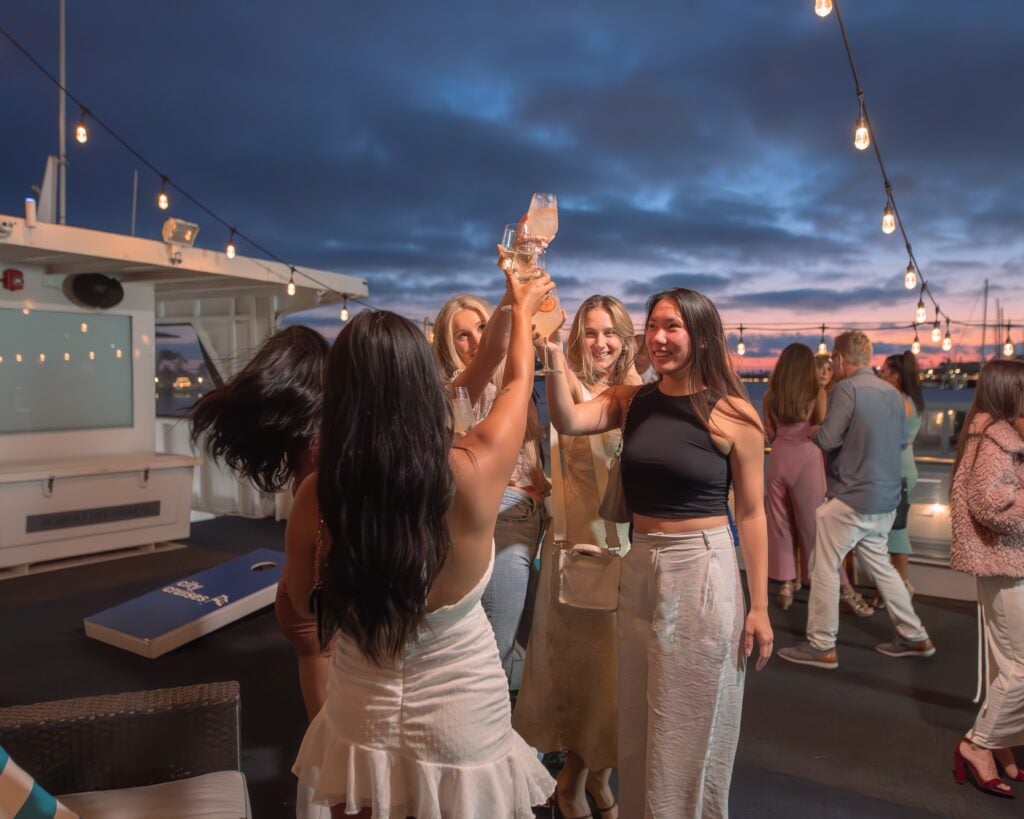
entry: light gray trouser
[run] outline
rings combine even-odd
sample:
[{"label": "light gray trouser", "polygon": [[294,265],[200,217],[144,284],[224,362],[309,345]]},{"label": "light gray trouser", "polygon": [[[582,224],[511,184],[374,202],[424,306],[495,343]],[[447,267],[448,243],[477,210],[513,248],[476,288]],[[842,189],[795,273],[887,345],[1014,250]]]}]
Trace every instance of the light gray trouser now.
[{"label": "light gray trouser", "polygon": [[983,618],[988,660],[988,689],[984,703],[968,736],[975,744],[988,749],[1000,749],[1024,745],[1024,579],[1005,577],[977,577],[977,585],[980,614]]},{"label": "light gray trouser", "polygon": [[839,623],[839,581],[838,570],[847,554],[855,548],[860,559],[874,580],[893,625],[900,636],[913,642],[927,639],[928,635],[913,608],[909,592],[889,558],[887,537],[897,512],[873,514],[859,513],[837,498],[830,498],[817,508],[815,545],[811,564],[812,580],[806,633],[809,643],[818,650],[830,650],[835,646]]}]

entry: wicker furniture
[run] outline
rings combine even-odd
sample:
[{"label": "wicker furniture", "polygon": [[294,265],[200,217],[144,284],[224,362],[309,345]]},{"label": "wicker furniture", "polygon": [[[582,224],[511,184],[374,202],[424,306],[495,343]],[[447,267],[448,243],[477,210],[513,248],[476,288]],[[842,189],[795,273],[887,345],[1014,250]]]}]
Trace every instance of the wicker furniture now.
[{"label": "wicker furniture", "polygon": [[[230,813],[235,817],[249,814],[240,768],[239,685],[233,681],[82,698],[0,708],[0,745],[49,792],[59,794],[127,789],[185,780],[226,771],[229,783],[241,781],[246,813]],[[184,817],[189,813],[174,813],[168,786],[161,784],[158,790],[162,813]],[[90,805],[95,805],[101,794],[88,794]],[[187,781],[170,791],[188,791]],[[194,792],[186,801],[196,801]]]}]

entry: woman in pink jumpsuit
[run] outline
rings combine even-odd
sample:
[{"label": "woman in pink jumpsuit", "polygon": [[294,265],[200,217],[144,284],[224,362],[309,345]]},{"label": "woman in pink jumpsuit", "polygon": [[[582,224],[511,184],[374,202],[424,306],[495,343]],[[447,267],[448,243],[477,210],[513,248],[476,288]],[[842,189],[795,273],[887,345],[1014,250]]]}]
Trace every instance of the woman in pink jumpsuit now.
[{"label": "woman in pink jumpsuit", "polygon": [[[809,578],[809,557],[815,541],[815,509],[825,500],[826,488],[824,465],[821,452],[811,439],[814,425],[819,424],[825,415],[826,394],[817,379],[814,355],[809,348],[801,344],[791,344],[784,349],[772,373],[763,402],[765,426],[772,449],[768,460],[766,490],[766,510],[768,529],[768,577],[781,582],[777,600],[782,609],[789,609],[799,578]],[[800,546],[800,571],[797,575],[797,547]]]}]

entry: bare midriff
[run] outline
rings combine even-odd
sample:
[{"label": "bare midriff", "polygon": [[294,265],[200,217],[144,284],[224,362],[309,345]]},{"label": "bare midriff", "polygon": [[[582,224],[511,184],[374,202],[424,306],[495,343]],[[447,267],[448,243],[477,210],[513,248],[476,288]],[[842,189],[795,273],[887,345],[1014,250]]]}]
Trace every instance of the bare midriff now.
[{"label": "bare midriff", "polygon": [[644,534],[679,534],[724,526],[729,522],[727,516],[719,516],[678,519],[663,519],[637,514],[632,515],[633,529],[635,533]]}]

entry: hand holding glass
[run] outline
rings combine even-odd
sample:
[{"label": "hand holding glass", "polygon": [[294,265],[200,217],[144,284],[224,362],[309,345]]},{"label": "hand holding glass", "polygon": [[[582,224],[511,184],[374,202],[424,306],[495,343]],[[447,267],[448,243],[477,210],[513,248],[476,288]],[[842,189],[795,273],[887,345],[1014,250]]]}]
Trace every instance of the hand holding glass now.
[{"label": "hand holding glass", "polygon": [[465,435],[470,430],[475,420],[472,405],[470,401],[467,387],[449,385],[448,392],[452,406],[454,423],[453,433],[458,437]]}]

